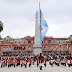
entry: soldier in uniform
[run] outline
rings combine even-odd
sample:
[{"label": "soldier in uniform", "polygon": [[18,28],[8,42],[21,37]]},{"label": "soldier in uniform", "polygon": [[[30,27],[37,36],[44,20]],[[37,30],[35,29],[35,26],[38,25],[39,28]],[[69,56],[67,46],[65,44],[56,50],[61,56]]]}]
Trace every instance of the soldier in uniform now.
[{"label": "soldier in uniform", "polygon": [[30,53],[28,58],[29,64],[29,68],[31,65],[31,58]]},{"label": "soldier in uniform", "polygon": [[24,62],[23,62],[25,66],[26,69],[27,66],[27,62],[28,58],[26,54],[25,54],[24,58]]},{"label": "soldier in uniform", "polygon": [[70,68],[71,65],[71,54],[69,54],[67,58],[67,63]]},{"label": "soldier in uniform", "polygon": [[47,57],[44,53],[44,65],[46,66]]},{"label": "soldier in uniform", "polygon": [[23,58],[21,53],[20,64],[22,68],[23,62]]},{"label": "soldier in uniform", "polygon": [[59,54],[56,54],[55,61],[55,63],[58,67],[59,65],[60,59]]},{"label": "soldier in uniform", "polygon": [[53,66],[54,60],[54,58],[52,54],[50,56],[50,60],[49,64]]},{"label": "soldier in uniform", "polygon": [[1,56],[1,68],[2,68],[4,64],[4,59],[2,54]]},{"label": "soldier in uniform", "polygon": [[23,63],[26,69],[27,65],[27,59],[24,57]]},{"label": "soldier in uniform", "polygon": [[64,53],[61,57],[61,65],[67,66],[66,65],[66,57]]},{"label": "soldier in uniform", "polygon": [[17,64],[16,56],[14,55],[13,64],[15,68]]},{"label": "soldier in uniform", "polygon": [[42,70],[43,62],[43,58],[41,53],[40,52],[39,61],[40,70]]}]

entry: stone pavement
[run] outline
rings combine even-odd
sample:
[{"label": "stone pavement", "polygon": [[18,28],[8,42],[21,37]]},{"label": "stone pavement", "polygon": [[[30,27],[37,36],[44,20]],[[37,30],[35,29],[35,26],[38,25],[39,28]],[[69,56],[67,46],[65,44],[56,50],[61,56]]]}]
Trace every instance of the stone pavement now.
[{"label": "stone pavement", "polygon": [[26,69],[24,66],[22,67],[19,66],[14,68],[15,67],[9,67],[11,68],[6,67],[0,68],[0,72],[72,72],[72,66],[70,67],[68,67],[68,64],[66,67],[61,65],[59,67],[55,65],[52,67],[50,64],[49,66],[49,62],[47,62],[47,66],[45,68],[44,65],[42,70],[38,69],[40,68],[36,66],[36,62],[34,66],[33,64],[31,67],[28,67],[28,64]]}]

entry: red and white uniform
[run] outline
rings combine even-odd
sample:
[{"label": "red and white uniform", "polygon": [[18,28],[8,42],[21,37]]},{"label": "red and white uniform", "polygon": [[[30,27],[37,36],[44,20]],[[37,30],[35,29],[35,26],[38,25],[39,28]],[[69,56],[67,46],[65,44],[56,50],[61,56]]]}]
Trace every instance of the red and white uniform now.
[{"label": "red and white uniform", "polygon": [[44,56],[44,64],[46,64],[47,58],[47,56]]},{"label": "red and white uniform", "polygon": [[68,56],[67,61],[68,64],[71,64],[71,56]]}]

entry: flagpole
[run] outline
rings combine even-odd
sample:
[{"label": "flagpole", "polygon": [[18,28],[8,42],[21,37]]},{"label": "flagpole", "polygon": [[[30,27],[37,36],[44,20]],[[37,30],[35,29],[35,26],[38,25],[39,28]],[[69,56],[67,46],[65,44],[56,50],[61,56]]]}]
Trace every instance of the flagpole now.
[{"label": "flagpole", "polygon": [[41,28],[40,17],[40,1],[39,3],[39,19],[40,31],[40,37],[41,35]]}]

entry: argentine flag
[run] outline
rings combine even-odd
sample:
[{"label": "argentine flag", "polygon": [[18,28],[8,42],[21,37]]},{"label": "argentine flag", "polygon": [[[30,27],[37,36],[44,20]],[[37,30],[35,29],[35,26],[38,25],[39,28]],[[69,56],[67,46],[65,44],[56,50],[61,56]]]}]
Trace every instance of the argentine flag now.
[{"label": "argentine flag", "polygon": [[40,42],[41,44],[45,36],[48,29],[48,26],[45,20],[41,11],[41,8],[40,11],[40,31],[41,29],[40,34]]}]

